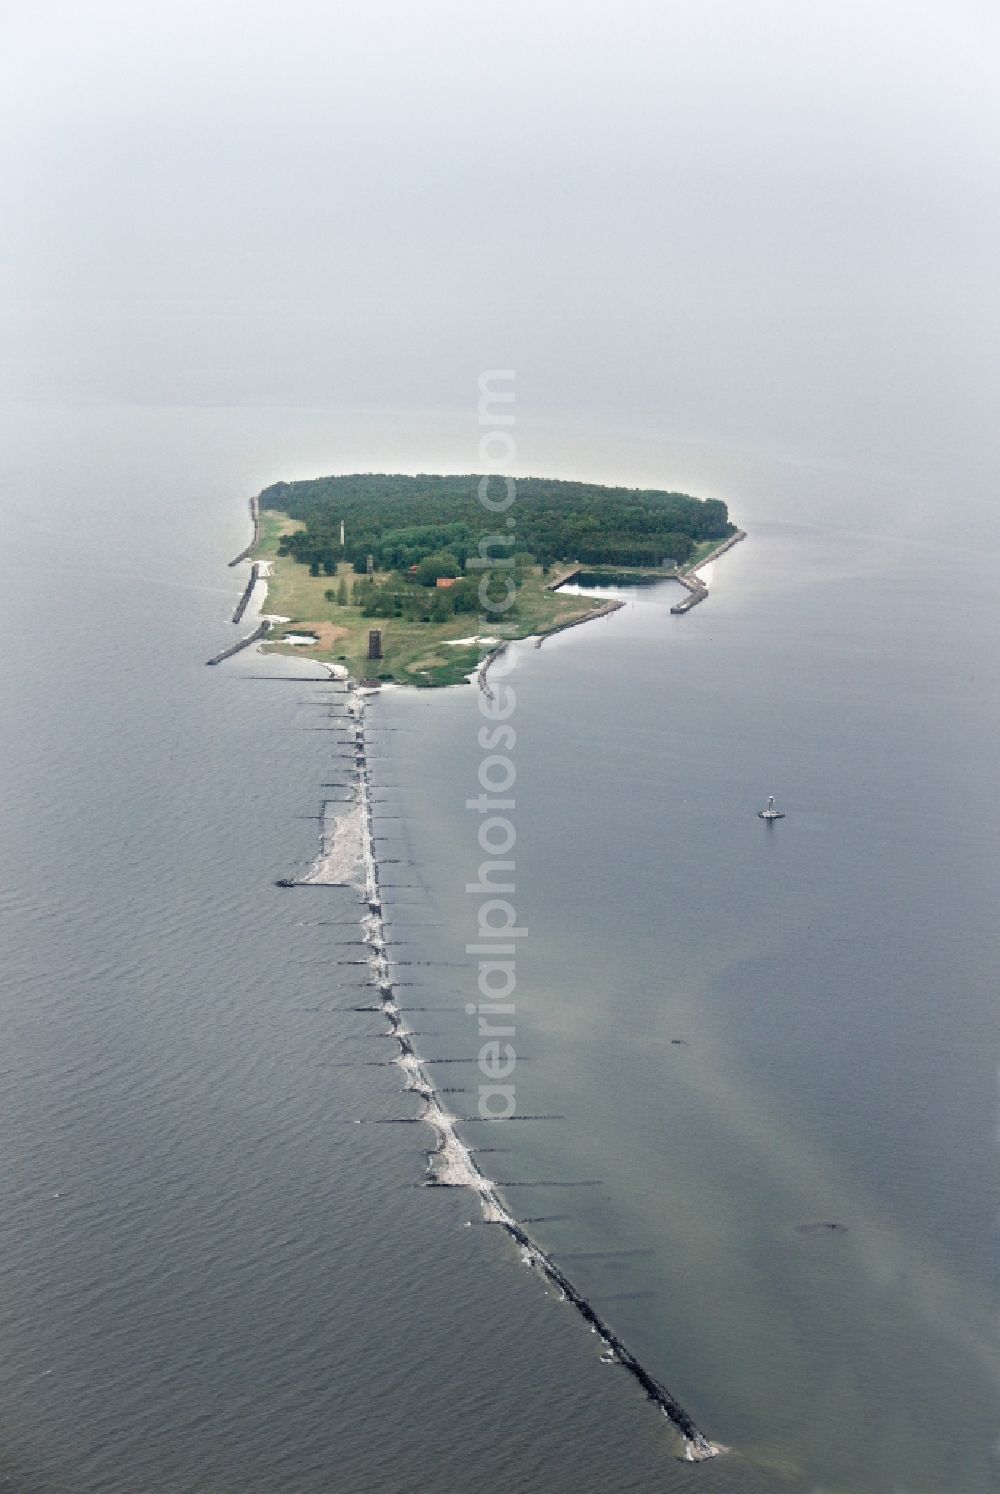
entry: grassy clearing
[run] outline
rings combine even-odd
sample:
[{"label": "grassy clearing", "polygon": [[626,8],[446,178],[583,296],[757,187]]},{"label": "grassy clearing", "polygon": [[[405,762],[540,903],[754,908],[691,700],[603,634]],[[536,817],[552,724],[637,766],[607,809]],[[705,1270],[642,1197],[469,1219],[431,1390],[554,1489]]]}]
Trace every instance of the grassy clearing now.
[{"label": "grassy clearing", "polygon": [[716,538],[702,541],[697,543],[690,559],[685,566],[684,570],[689,570],[703,563],[707,556],[717,549],[724,542]]},{"label": "grassy clearing", "polygon": [[[344,664],[355,677],[373,677],[426,687],[458,683],[474,670],[490,644],[455,642],[479,633],[494,639],[515,639],[549,631],[554,627],[592,611],[599,603],[596,599],[546,591],[546,579],[538,567],[528,575],[518,594],[516,620],[485,623],[474,614],[460,614],[441,623],[365,617],[359,607],[328,601],[324,592],[337,588],[339,578],[310,576],[308,568],[276,553],[282,535],[303,527],[285,515],[266,509],[262,516],[261,538],[252,558],[271,563],[265,612],[292,620],[279,626],[278,632],[315,632],[320,640],[313,646],[283,644],[278,636],[267,650]],[[382,628],[383,658],[377,662],[367,660],[369,629]],[[385,585],[392,579],[388,574],[375,574],[372,585]],[[357,579],[350,568],[346,568],[349,584]]]}]

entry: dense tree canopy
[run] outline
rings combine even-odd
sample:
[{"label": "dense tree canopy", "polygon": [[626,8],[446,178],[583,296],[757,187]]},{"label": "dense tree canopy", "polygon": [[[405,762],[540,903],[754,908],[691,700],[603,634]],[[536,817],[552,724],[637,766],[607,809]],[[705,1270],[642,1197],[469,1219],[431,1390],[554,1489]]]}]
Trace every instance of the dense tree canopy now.
[{"label": "dense tree canopy", "polygon": [[[283,511],[304,524],[304,528],[283,538],[281,549],[312,568],[314,574],[333,572],[338,561],[346,561],[363,574],[370,554],[379,570],[407,571],[415,565],[425,586],[433,581],[428,558],[447,556],[448,568],[435,571],[439,575],[459,575],[470,557],[513,558],[514,549],[542,564],[565,561],[624,566],[650,566],[687,561],[697,541],[726,537],[734,532],[725,503],[717,499],[700,500],[682,493],[533,478],[517,479],[515,501],[503,512],[491,513],[480,500],[478,475],[457,476],[360,474],[274,484],[261,494],[262,507]],[[502,479],[493,479],[488,494],[499,501],[505,491]],[[345,546],[340,545],[341,522],[345,529]]]}]

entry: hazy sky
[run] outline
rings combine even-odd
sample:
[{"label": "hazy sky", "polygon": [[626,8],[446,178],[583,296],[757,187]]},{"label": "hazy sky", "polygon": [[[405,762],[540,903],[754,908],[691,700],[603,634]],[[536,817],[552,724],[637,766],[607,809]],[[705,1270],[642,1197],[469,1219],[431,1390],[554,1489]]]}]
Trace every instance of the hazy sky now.
[{"label": "hazy sky", "polygon": [[945,420],[976,423],[996,407],[1000,25],[995,7],[975,0],[879,0],[622,3],[263,3],[259,0],[4,0],[0,16],[0,184],[2,199],[0,392],[8,396],[211,403],[336,402],[407,407],[467,400],[469,380],[484,365],[518,366],[521,398],[555,411],[699,421],[714,407],[741,431],[780,408],[801,435],[818,400],[834,422],[876,424],[908,400],[937,403]]}]

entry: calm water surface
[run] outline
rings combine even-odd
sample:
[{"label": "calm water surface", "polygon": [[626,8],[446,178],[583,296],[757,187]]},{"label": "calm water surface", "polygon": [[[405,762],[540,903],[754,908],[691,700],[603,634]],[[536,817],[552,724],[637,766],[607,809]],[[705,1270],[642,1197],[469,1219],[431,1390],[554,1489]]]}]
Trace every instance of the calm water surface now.
[{"label": "calm water surface", "polygon": [[[421,1189],[427,1138],[413,1117],[368,1000],[351,891],[273,888],[315,854],[318,807],[343,751],[307,664],[247,657],[210,671],[202,661],[230,639],[247,494],[276,477],[374,464],[333,439],[317,412],[20,408],[4,417],[6,758],[3,786],[3,1082],[0,1088],[0,1463],[10,1487],[26,1491],[463,1490],[941,1491],[995,1489],[996,1405],[994,848],[1000,828],[989,753],[998,716],[992,541],[945,572],[919,486],[882,475],[877,520],[869,511],[870,474],[733,449],[674,480],[729,496],[752,538],[715,567],[709,603],[676,620],[670,583],[635,594],[617,616],[515,655],[517,901],[530,928],[518,966],[518,1109],[564,1119],[491,1129],[483,1167],[506,1183],[511,1204],[646,1364],[733,1455],[697,1470],[672,1461],[669,1430],[566,1306],[553,1300],[463,1194]],[[462,1113],[474,1113],[470,879],[476,868],[477,698],[470,690],[384,693],[370,713],[388,912],[404,1002],[429,1056]],[[467,465],[445,426],[409,461],[383,432],[385,467]],[[769,831],[753,812],[773,791],[789,817]],[[547,470],[575,471],[570,438],[545,453]]]}]

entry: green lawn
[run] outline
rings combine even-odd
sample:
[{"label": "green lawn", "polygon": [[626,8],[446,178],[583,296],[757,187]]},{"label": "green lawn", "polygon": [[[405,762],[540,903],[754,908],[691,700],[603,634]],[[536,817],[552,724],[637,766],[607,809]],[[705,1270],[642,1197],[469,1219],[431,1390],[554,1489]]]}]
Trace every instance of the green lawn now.
[{"label": "green lawn", "polygon": [[725,542],[718,539],[711,539],[697,542],[691,557],[684,567],[684,570],[688,570],[701,564],[707,556]]},{"label": "green lawn", "polygon": [[[600,604],[595,599],[550,592],[539,567],[529,573],[518,594],[516,620],[483,624],[476,614],[462,613],[440,623],[364,617],[360,608],[328,601],[323,593],[338,586],[338,579],[330,576],[311,577],[308,568],[276,553],[280,536],[302,526],[281,513],[265,510],[262,515],[261,537],[252,558],[272,563],[264,612],[290,618],[290,623],[279,625],[278,633],[304,631],[317,633],[317,645],[308,647],[282,643],[278,637],[266,646],[270,650],[344,664],[354,677],[377,677],[420,686],[438,686],[456,683],[472,672],[490,645],[448,643],[480,634],[499,639],[513,639],[550,631],[554,626],[584,615]],[[382,628],[384,657],[379,661],[367,660],[369,629]],[[373,585],[384,585],[392,578],[387,574],[375,574]],[[347,570],[349,584],[357,579],[351,569]]]}]

